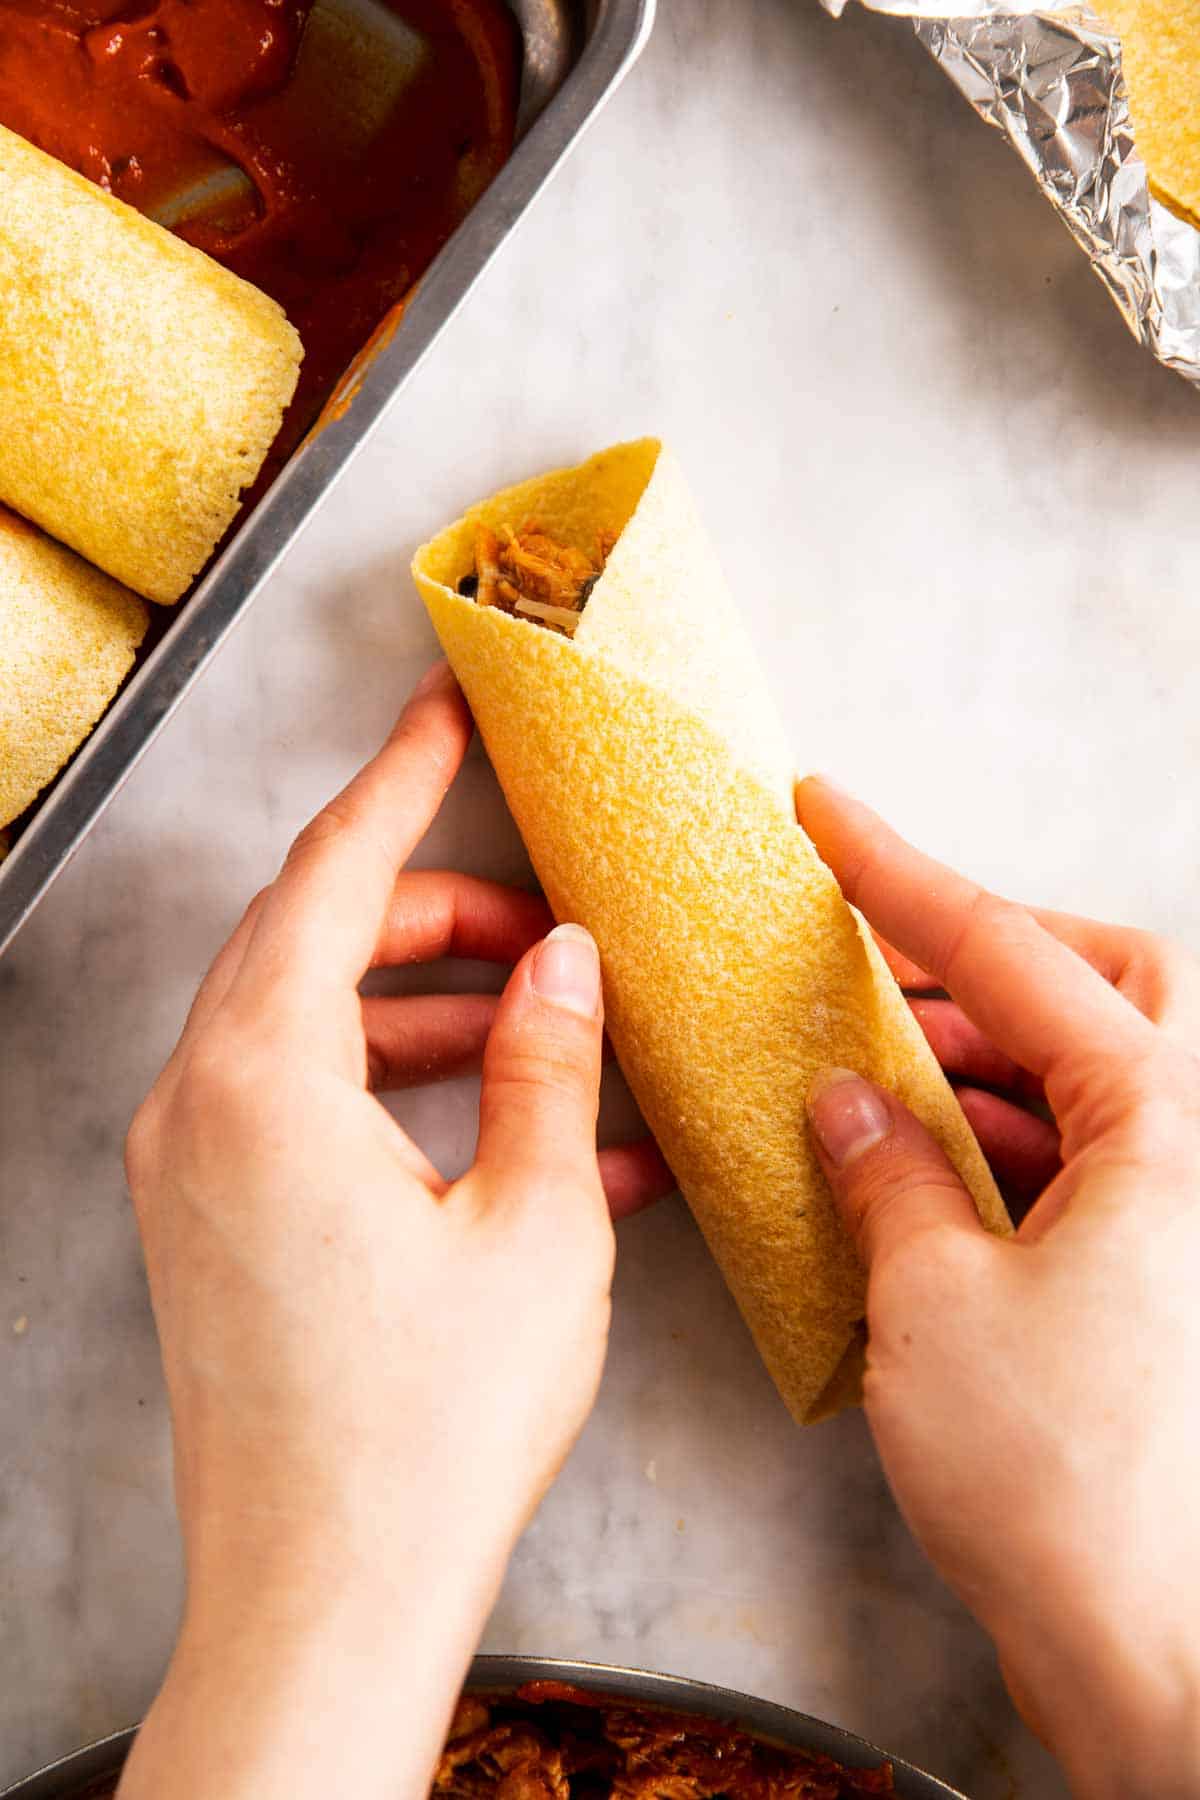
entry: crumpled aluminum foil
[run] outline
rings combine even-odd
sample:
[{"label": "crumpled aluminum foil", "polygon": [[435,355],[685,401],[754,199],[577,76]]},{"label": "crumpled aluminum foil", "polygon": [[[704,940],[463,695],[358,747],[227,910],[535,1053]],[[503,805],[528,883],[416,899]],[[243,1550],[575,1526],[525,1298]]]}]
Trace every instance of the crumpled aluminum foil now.
[{"label": "crumpled aluminum foil", "polygon": [[[911,17],[918,37],[983,118],[1003,132],[1087,254],[1134,335],[1163,362],[1200,386],[1200,232],[1173,214],[1150,195],[1145,167],[1134,146],[1117,37],[1085,6],[1050,1],[1038,12],[1021,12],[1003,0],[960,0],[951,15],[932,0],[861,0],[871,11]],[[847,0],[821,0],[827,11],[840,17]]]}]

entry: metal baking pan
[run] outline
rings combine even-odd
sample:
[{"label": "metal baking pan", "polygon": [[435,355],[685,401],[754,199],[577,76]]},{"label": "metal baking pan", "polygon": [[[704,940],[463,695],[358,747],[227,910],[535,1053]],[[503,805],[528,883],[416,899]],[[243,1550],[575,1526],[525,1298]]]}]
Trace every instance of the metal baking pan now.
[{"label": "metal baking pan", "polygon": [[510,0],[523,40],[517,143],[512,155],[421,280],[394,334],[381,333],[375,347],[344,377],[337,404],[327,408],[323,423],[294,453],[263,499],[232,537],[61,777],[20,828],[14,847],[0,866],[0,953],[79,844],[326,493],[332,488],[557,166],[639,54],[651,28],[656,0]]},{"label": "metal baking pan", "polygon": [[[624,1700],[737,1724],[757,1736],[794,1749],[824,1755],[849,1768],[876,1767],[884,1760],[892,1762],[895,1791],[900,1800],[965,1800],[959,1791],[895,1758],[853,1734],[799,1712],[733,1691],[680,1677],[596,1664],[528,1657],[476,1656],[467,1679],[467,1690],[500,1696],[532,1680],[560,1680]],[[0,1800],[87,1800],[94,1786],[101,1789],[121,1771],[135,1734],[131,1728],[56,1763],[1,1793]]]}]

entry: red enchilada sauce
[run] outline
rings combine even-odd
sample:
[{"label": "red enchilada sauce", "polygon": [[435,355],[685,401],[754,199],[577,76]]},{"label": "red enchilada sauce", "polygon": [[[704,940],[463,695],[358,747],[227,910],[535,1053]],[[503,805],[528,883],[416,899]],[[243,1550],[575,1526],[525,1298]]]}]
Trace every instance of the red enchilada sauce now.
[{"label": "red enchilada sauce", "polygon": [[306,347],[300,387],[270,462],[277,468],[378,323],[407,293],[506,158],[513,143],[519,49],[512,15],[497,0],[173,0],[0,0],[0,122],[188,240],[278,300]]}]

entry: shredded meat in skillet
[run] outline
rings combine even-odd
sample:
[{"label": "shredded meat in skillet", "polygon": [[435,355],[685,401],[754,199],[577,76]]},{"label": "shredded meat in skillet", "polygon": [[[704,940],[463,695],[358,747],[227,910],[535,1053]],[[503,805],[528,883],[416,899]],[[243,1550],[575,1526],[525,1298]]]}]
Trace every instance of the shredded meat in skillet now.
[{"label": "shredded meat in skillet", "polygon": [[732,1725],[632,1706],[555,1682],[534,1682],[518,1690],[515,1700],[486,1701],[474,1695],[461,1700],[434,1783],[434,1800],[718,1800],[864,1800],[893,1793],[891,1767],[849,1770],[825,1758],[788,1751],[757,1740]]},{"label": "shredded meat in skillet", "polygon": [[[877,1800],[895,1795],[890,1764],[873,1769],[848,1769],[824,1757],[791,1751],[757,1740],[729,1723],[638,1707],[556,1681],[526,1683],[511,1697],[464,1696],[459,1702],[433,1784],[431,1800]],[[110,1780],[88,1788],[76,1800],[111,1800],[116,1784]]]}]

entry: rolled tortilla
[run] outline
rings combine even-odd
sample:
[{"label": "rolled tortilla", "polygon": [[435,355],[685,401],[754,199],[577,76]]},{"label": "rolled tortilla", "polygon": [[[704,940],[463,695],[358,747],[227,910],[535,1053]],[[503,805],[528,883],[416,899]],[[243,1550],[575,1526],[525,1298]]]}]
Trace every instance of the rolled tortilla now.
[{"label": "rolled tortilla", "polygon": [[242,491],[256,476],[295,388],[301,353],[298,337],[275,301],[8,130],[0,126],[0,499],[142,595],[168,603],[183,593],[233,519]]},{"label": "rolled tortilla", "polygon": [[0,828],[17,817],[67,761],[101,716],[127,673],[147,627],[147,609],[136,595],[0,506]]},{"label": "rolled tortilla", "polygon": [[[600,945],[609,1029],[621,1064],[790,1410],[804,1423],[856,1398],[862,1366],[864,1279],[816,1161],[805,1126],[805,1095],[816,1072],[833,1064],[851,1067],[895,1090],[937,1136],[970,1188],[986,1225],[1002,1233],[1010,1224],[975,1138],[875,944],[794,819],[792,759],[764,681],[673,457],[651,439],[605,451],[580,467],[533,480],[485,502],[417,552],[413,572],[556,917],[585,923]],[[456,583],[474,567],[474,521],[518,526],[527,519],[594,558],[600,531],[620,534],[572,639],[459,596]]]}]

